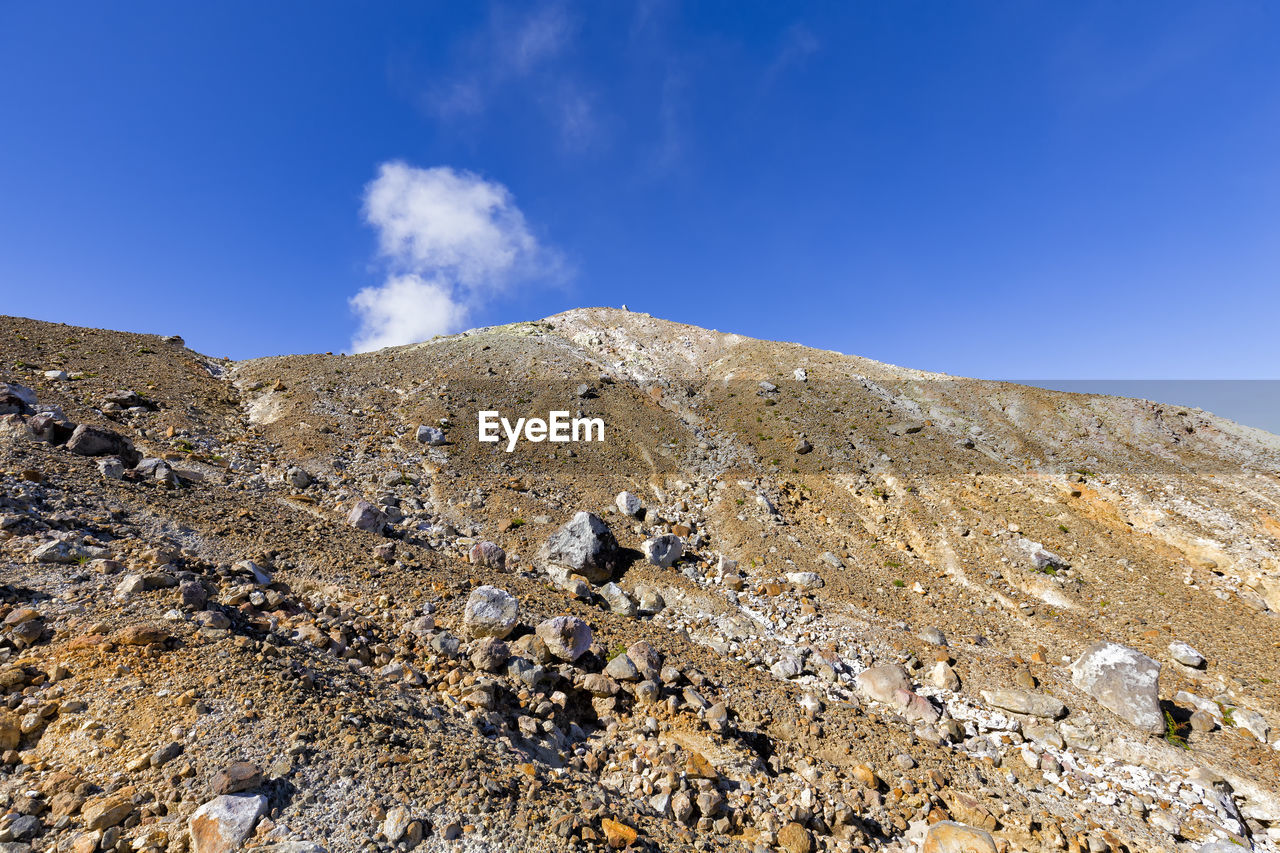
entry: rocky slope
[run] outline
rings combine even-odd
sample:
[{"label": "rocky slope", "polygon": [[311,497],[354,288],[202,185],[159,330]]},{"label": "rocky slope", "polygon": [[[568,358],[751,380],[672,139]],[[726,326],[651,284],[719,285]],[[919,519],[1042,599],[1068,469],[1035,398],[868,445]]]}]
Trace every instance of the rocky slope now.
[{"label": "rocky slope", "polygon": [[[0,716],[0,850],[682,850],[1177,850],[1213,844],[1280,850],[1280,686],[1280,438],[1193,410],[928,374],[843,355],[688,327],[625,311],[586,309],[365,355],[296,355],[230,364],[186,349],[181,340],[0,318],[0,685],[7,709]],[[604,420],[604,442],[479,442],[477,411],[495,409],[511,420],[563,410]]]}]

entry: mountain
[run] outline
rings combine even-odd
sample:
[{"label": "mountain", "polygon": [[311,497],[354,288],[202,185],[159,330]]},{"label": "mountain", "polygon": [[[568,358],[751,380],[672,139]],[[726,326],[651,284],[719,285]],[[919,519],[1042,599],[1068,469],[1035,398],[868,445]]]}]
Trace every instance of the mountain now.
[{"label": "mountain", "polygon": [[[1280,685],[1280,437],[1191,409],[947,376],[668,322],[638,313],[596,307],[360,355],[309,354],[230,362],[192,352],[178,339],[0,318],[0,637],[2,842],[14,850],[541,850],[580,849],[1055,851],[1176,850],[1217,842],[1280,849]],[[596,441],[549,441],[529,419],[578,425]]]}]

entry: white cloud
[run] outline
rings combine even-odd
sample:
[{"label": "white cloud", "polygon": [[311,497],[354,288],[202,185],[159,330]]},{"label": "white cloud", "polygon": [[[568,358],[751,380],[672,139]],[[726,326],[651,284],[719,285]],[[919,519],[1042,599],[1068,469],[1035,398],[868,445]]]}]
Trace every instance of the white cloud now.
[{"label": "white cloud", "polygon": [[447,282],[431,281],[414,274],[391,276],[382,286],[364,288],[349,301],[361,318],[361,327],[353,343],[353,349],[359,353],[428,339],[436,335],[454,332],[466,321],[467,307],[457,301]]},{"label": "white cloud", "polygon": [[376,178],[366,186],[363,212],[366,222],[378,230],[380,252],[391,271],[383,285],[365,288],[349,300],[361,323],[352,345],[357,352],[404,344],[459,330],[472,312],[514,284],[557,275],[560,267],[558,256],[540,246],[506,186],[449,167],[415,168],[401,162],[383,163]]}]

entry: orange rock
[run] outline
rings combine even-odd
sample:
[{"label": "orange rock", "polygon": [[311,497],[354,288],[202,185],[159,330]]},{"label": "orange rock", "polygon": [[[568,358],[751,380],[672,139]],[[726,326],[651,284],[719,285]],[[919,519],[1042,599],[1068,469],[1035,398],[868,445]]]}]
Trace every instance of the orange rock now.
[{"label": "orange rock", "polygon": [[638,834],[635,829],[622,823],[604,817],[601,824],[608,845],[615,849],[622,849],[629,846],[636,841]]},{"label": "orange rock", "polygon": [[939,821],[930,827],[921,846],[921,853],[997,853],[995,842],[987,831],[951,821]]}]

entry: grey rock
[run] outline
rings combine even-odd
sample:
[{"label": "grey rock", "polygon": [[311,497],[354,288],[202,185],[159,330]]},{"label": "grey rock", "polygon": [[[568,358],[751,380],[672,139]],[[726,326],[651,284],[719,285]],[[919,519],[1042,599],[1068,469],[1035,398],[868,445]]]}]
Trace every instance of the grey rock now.
[{"label": "grey rock", "polygon": [[1190,645],[1181,641],[1175,641],[1168,646],[1171,657],[1178,663],[1193,668],[1200,668],[1206,665],[1206,660],[1200,652]]},{"label": "grey rock", "polygon": [[637,496],[628,491],[623,491],[616,496],[615,503],[619,511],[625,516],[632,517],[636,517],[640,515],[642,511],[642,506],[641,502]]},{"label": "grey rock", "polygon": [[67,450],[78,455],[87,456],[116,456],[131,464],[135,464],[139,457],[129,440],[113,431],[82,424],[76,427],[66,444]]},{"label": "grey rock", "polygon": [[794,678],[800,675],[803,667],[801,659],[794,655],[784,655],[770,667],[770,671],[776,678],[787,680]]},{"label": "grey rock", "polygon": [[572,519],[550,536],[541,553],[546,562],[565,567],[583,576],[592,583],[603,583],[608,581],[616,567],[619,554],[618,544],[607,524],[597,516],[581,510]]},{"label": "grey rock", "polygon": [[844,566],[843,562],[837,555],[830,551],[825,551],[818,557],[821,561],[835,568],[843,568]]},{"label": "grey rock", "polygon": [[506,565],[506,551],[495,543],[490,541],[481,541],[472,546],[469,555],[470,563],[496,569],[504,569]]},{"label": "grey rock", "polygon": [[360,500],[353,507],[348,516],[348,523],[357,529],[373,533],[381,533],[387,521],[387,515],[368,501]]},{"label": "grey rock", "polygon": [[802,589],[816,589],[825,586],[823,579],[815,572],[790,572],[785,575],[788,582]]},{"label": "grey rock", "polygon": [[1065,716],[1067,710],[1065,705],[1054,697],[1019,689],[996,689],[980,691],[986,702],[994,707],[1015,713],[1045,718],[1055,719]]},{"label": "grey rock", "polygon": [[1256,711],[1237,707],[1233,711],[1233,719],[1236,726],[1249,732],[1260,742],[1265,744],[1269,741],[1270,728],[1264,717]]},{"label": "grey rock", "polygon": [[297,466],[290,466],[285,473],[285,481],[294,488],[299,489],[304,489],[311,485],[312,481],[310,474],[303,469]]},{"label": "grey rock", "polygon": [[600,595],[608,605],[610,610],[619,615],[633,617],[638,614],[638,608],[634,600],[623,590],[616,583],[610,582],[600,588]]},{"label": "grey rock", "polygon": [[666,606],[664,598],[658,591],[647,585],[637,585],[634,590],[637,600],[640,613],[647,616],[655,615],[663,610]]},{"label": "grey rock", "polygon": [[618,681],[639,681],[642,677],[634,663],[626,653],[621,653],[612,658],[604,669],[605,674]]},{"label": "grey rock", "polygon": [[926,627],[920,631],[918,635],[920,639],[931,645],[944,647],[948,645],[946,636],[938,627]]},{"label": "grey rock", "polygon": [[626,654],[644,679],[655,681],[660,677],[662,665],[662,656],[646,641],[642,640],[634,643],[628,647]]},{"label": "grey rock", "polygon": [[650,563],[661,568],[668,568],[672,565],[684,554],[684,544],[681,538],[673,534],[664,534],[648,539],[643,543],[642,548],[646,558]]},{"label": "grey rock", "polygon": [[514,596],[502,589],[491,586],[480,586],[471,592],[464,608],[463,621],[471,637],[481,637],[492,636],[500,639],[508,636],[518,623],[519,605]]},{"label": "grey rock", "polygon": [[446,444],[446,438],[442,429],[427,425],[420,425],[416,432],[416,438],[418,442],[431,446],[441,446]]},{"label": "grey rock", "polygon": [[53,540],[36,547],[31,553],[31,557],[38,562],[47,563],[74,563],[88,556],[88,552],[74,543],[63,540]]},{"label": "grey rock", "polygon": [[100,474],[104,479],[115,480],[119,480],[123,479],[125,468],[123,462],[119,457],[109,456],[98,460],[97,465]]},{"label": "grey rock", "polygon": [[889,704],[894,702],[895,693],[899,690],[911,691],[911,683],[903,667],[890,664],[883,664],[863,671],[855,677],[855,684],[862,693],[873,700]]},{"label": "grey rock", "polygon": [[1137,651],[1119,644],[1103,641],[1092,644],[1070,667],[1073,683],[1092,696],[1103,706],[1142,731],[1157,734],[1164,732],[1164,722],[1158,699],[1158,681],[1161,667],[1160,663]]},{"label": "grey rock", "polygon": [[557,658],[570,662],[577,660],[590,647],[593,634],[587,623],[577,617],[567,616],[558,616],[540,623],[536,629],[536,634],[546,645],[549,652]]},{"label": "grey rock", "polygon": [[226,853],[239,849],[249,837],[258,821],[266,811],[268,802],[266,797],[261,795],[224,795],[216,798],[199,807],[192,816],[188,825],[192,843],[192,853]]}]

